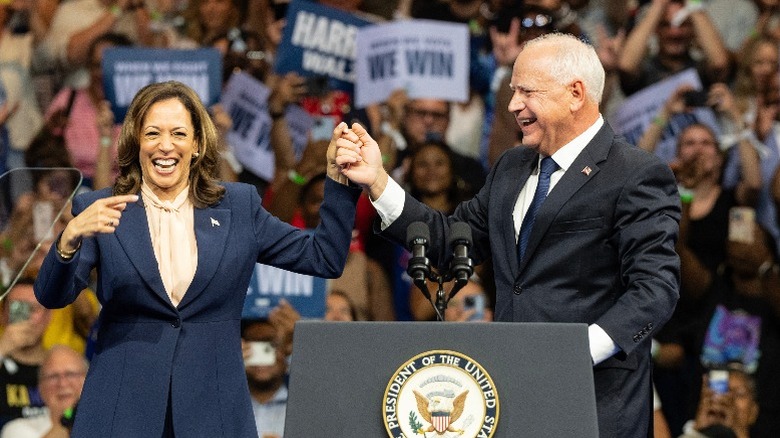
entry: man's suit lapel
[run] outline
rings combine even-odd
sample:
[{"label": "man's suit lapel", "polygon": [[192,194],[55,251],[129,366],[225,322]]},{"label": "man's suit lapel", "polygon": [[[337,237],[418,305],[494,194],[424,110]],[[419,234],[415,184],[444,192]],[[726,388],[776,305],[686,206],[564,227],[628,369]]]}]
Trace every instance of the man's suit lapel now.
[{"label": "man's suit lapel", "polygon": [[599,163],[606,159],[614,138],[614,134],[611,128],[605,123],[596,135],[577,157],[561,179],[550,192],[537,214],[526,249],[526,255],[520,265],[519,272],[523,271],[528,262],[532,258],[539,243],[560,211],[566,203],[579,189],[599,172]]},{"label": "man's suit lapel", "polygon": [[218,267],[222,260],[231,226],[231,213],[229,209],[211,208],[194,208],[194,223],[198,252],[198,260],[197,269],[193,280],[178,307],[180,311],[206,288],[211,281],[221,281],[214,277]]},{"label": "man's suit lapel", "polygon": [[142,199],[135,203],[129,203],[122,214],[120,226],[116,228],[115,235],[136,270],[151,290],[166,302],[170,304],[170,300],[166,292],[160,276],[156,257],[152,247],[147,218]]}]

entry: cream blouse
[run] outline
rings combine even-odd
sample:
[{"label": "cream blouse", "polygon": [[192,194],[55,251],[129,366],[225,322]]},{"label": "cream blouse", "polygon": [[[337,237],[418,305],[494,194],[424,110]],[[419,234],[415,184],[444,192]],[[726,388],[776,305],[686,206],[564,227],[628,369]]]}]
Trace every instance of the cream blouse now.
[{"label": "cream blouse", "polygon": [[194,208],[189,199],[189,185],[176,196],[173,201],[161,201],[146,183],[142,183],[141,189],[154,253],[158,263],[158,269],[168,296],[174,306],[178,306],[192,281],[197,267],[197,245],[194,228]]}]

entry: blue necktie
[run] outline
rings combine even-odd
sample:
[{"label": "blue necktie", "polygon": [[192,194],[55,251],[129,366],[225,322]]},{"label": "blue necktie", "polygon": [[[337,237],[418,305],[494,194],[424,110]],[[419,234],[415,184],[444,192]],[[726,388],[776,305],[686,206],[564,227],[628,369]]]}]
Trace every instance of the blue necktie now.
[{"label": "blue necktie", "polygon": [[544,157],[541,161],[538,184],[532,201],[524,217],[519,234],[518,245],[518,260],[522,261],[535,219],[537,212],[546,198],[550,185],[550,177],[559,167],[551,157]]}]

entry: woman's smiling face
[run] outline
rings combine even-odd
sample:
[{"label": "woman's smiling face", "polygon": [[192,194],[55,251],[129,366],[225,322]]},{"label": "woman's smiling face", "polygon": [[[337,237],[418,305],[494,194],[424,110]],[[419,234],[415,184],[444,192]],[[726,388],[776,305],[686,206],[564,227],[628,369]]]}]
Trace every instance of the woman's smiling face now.
[{"label": "woman's smiling face", "polygon": [[143,121],[140,136],[140,160],[143,181],[150,187],[155,195],[162,200],[173,200],[188,184],[193,153],[198,149],[195,140],[195,131],[190,113],[179,99],[173,98],[157,102],[151,106]]}]

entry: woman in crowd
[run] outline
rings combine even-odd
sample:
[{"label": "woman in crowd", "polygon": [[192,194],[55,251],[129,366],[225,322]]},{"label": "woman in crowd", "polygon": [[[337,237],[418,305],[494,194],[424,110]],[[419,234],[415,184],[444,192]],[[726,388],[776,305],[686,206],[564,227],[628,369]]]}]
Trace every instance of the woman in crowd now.
[{"label": "woman in crowd", "polygon": [[[452,213],[457,205],[464,199],[465,182],[457,176],[453,167],[452,154],[448,145],[440,141],[429,141],[418,148],[410,158],[410,165],[406,176],[407,186],[410,194],[416,199],[435,209],[448,214]],[[433,307],[428,300],[416,286],[412,285],[409,294],[409,301],[412,314],[416,320],[430,320],[436,317]],[[432,294],[439,286],[434,282],[430,282],[428,287]],[[448,290],[452,283],[447,283],[444,290]]]}]

